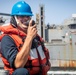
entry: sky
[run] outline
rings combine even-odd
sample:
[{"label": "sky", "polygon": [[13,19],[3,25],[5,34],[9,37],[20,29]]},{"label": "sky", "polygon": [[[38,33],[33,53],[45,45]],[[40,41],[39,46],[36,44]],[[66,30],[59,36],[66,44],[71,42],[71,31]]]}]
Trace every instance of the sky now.
[{"label": "sky", "polygon": [[[72,17],[72,14],[76,14],[76,0],[23,0],[30,5],[33,13],[34,14],[33,19],[37,18],[36,17],[36,13],[39,13],[39,5],[42,4],[43,4],[45,8],[44,7],[45,11],[45,24],[49,24],[47,23],[52,24],[60,24],[66,19]],[[12,7],[16,2],[21,1],[22,0],[0,0],[0,12],[5,13],[11,13]]]}]

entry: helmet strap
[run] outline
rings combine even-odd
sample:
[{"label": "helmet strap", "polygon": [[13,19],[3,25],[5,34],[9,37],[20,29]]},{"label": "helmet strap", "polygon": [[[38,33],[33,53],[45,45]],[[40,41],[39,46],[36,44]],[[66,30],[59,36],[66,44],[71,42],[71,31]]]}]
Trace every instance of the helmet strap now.
[{"label": "helmet strap", "polygon": [[17,18],[17,16],[14,16],[15,20],[18,26],[19,22]]}]

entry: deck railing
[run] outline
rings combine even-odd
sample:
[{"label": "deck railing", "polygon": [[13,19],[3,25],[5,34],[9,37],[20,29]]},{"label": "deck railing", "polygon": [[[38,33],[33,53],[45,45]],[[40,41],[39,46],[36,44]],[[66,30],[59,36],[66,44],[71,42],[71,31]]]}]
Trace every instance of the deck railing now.
[{"label": "deck railing", "polygon": [[76,71],[49,71],[48,70],[47,75],[76,75]]}]

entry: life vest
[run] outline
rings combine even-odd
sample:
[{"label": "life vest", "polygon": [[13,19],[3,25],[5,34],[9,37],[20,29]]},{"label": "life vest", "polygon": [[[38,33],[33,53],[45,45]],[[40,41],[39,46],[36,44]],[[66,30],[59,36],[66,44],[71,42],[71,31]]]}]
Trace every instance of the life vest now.
[{"label": "life vest", "polygon": [[[39,42],[37,47],[33,48],[31,48],[27,63],[26,63],[24,67],[27,68],[30,74],[31,75],[38,74],[36,73],[41,73],[41,75],[47,75],[47,71],[49,70],[51,65],[50,66],[49,58],[49,54],[48,49],[45,49],[47,48],[43,45],[42,41],[42,37],[41,39],[39,35],[37,35],[37,38],[38,42]],[[25,33],[13,27],[11,26],[13,25],[8,25],[10,26],[0,27],[0,31],[4,32],[2,33],[4,34],[0,35],[0,41],[5,35],[9,35],[11,38],[12,36],[12,38],[14,41],[18,49],[18,51],[20,51],[23,44],[23,39],[21,38],[25,38],[23,37],[27,36]],[[5,70],[9,70],[9,71],[11,75],[15,69],[10,67],[9,62],[8,63],[7,59],[5,59],[2,55],[2,59],[4,64],[4,68]]]}]

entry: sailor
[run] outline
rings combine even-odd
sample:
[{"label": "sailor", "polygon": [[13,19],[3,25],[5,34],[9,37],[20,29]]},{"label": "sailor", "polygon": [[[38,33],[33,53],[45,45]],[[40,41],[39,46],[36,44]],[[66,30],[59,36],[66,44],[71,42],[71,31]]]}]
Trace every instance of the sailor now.
[{"label": "sailor", "polygon": [[47,71],[50,70],[49,54],[49,53],[48,49],[44,46],[42,38],[37,34],[37,28],[35,23],[32,19],[33,14],[31,10],[31,7],[24,1],[20,1],[16,3],[15,3],[13,7],[12,8],[10,23],[9,25],[0,27],[0,31],[4,32],[3,33],[0,37],[1,43],[1,50],[2,58],[4,65],[4,69],[9,71],[9,75],[47,75]]}]

